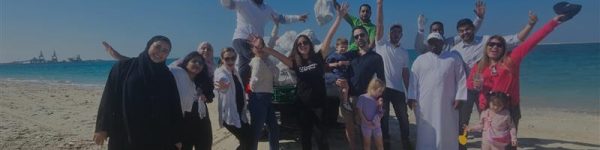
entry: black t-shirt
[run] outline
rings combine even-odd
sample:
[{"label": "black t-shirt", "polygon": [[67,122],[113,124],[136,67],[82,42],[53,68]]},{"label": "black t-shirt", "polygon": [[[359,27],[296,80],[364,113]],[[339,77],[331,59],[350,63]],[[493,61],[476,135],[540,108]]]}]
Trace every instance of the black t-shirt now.
[{"label": "black t-shirt", "polygon": [[325,62],[320,52],[315,55],[316,56],[304,61],[303,60],[301,64],[297,64],[295,60],[292,60],[293,64],[293,69],[296,73],[297,81],[297,97],[300,103],[306,106],[313,107],[322,107],[326,96],[325,89],[324,71],[324,67]]},{"label": "black t-shirt", "polygon": [[232,75],[234,80],[235,86],[237,110],[239,114],[240,112],[240,115],[243,110],[244,104],[244,97],[243,93],[244,91],[242,85],[238,79],[239,78],[235,75]]},{"label": "black t-shirt", "polygon": [[350,87],[350,96],[358,96],[367,92],[368,85],[371,80],[376,73],[377,77],[385,83],[384,66],[382,57],[378,54],[371,50],[366,53],[360,57],[359,51],[350,52],[346,53],[346,57],[351,58],[350,66],[348,72],[350,75],[349,85]]}]

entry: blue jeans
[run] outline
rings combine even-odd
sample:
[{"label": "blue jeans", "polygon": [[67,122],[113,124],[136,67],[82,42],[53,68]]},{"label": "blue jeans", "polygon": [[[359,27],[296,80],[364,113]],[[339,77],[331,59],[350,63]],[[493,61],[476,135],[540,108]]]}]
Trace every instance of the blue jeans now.
[{"label": "blue jeans", "polygon": [[274,108],[271,103],[273,94],[271,93],[251,93],[248,108],[250,112],[251,118],[251,126],[253,133],[255,137],[252,145],[252,149],[257,150],[258,140],[260,138],[262,129],[265,123],[267,124],[269,136],[269,140],[270,150],[279,150],[279,130],[277,120],[274,112]]}]

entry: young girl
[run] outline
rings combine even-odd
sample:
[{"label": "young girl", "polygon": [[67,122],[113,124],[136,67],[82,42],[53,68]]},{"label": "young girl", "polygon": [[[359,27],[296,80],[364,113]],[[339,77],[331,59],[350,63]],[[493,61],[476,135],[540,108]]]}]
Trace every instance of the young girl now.
[{"label": "young girl", "polygon": [[382,100],[381,97],[385,88],[385,83],[379,79],[375,78],[370,81],[368,86],[367,93],[361,95],[358,99],[357,105],[357,109],[360,114],[361,122],[360,124],[363,137],[363,146],[365,150],[369,150],[371,147],[371,143],[372,139],[375,139],[375,145],[378,150],[383,150],[383,141],[382,136],[381,125],[380,121],[383,116]]},{"label": "young girl", "polygon": [[251,48],[254,56],[249,64],[251,68],[251,76],[249,84],[250,89],[252,92],[250,96],[249,107],[251,118],[251,125],[254,135],[253,147],[255,150],[265,123],[266,123],[268,127],[269,141],[270,149],[275,150],[279,149],[279,131],[273,105],[271,103],[273,95],[273,85],[275,77],[278,71],[273,62],[269,60],[268,55],[261,48],[265,46],[264,41],[260,40],[260,46],[255,46]]},{"label": "young girl", "polygon": [[489,97],[489,108],[482,112],[480,116],[481,116],[480,123],[476,125],[472,126],[466,126],[467,131],[479,131],[483,130],[482,137],[482,150],[497,150],[505,149],[507,145],[516,146],[517,143],[516,130],[515,124],[513,122],[508,109],[505,109],[505,105],[509,98],[508,96],[502,93],[491,93]]}]

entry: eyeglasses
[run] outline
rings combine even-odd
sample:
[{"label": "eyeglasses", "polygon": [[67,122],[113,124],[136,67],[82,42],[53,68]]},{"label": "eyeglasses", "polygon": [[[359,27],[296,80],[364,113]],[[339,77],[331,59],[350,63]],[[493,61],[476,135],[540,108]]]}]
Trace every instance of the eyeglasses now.
[{"label": "eyeglasses", "polygon": [[489,42],[488,41],[487,46],[491,47],[495,47],[502,48],[505,46],[501,43],[497,42]]},{"label": "eyeglasses", "polygon": [[355,39],[359,39],[361,37],[366,37],[366,34],[365,33],[361,33],[353,36],[354,38]]},{"label": "eyeglasses", "polygon": [[236,58],[234,57],[224,57],[223,60],[226,61],[235,61]]}]

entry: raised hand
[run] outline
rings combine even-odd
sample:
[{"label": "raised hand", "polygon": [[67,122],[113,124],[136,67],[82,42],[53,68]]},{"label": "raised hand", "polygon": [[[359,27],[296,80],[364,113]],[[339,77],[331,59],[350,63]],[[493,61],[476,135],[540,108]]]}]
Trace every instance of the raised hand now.
[{"label": "raised hand", "polygon": [[338,16],[342,17],[346,16],[346,15],[348,12],[349,5],[345,2],[341,4],[339,8],[338,6],[336,9]]},{"label": "raised hand", "polygon": [[422,14],[420,14],[417,19],[418,25],[418,29],[420,32],[424,32],[425,28],[426,20],[425,16]]},{"label": "raised hand", "polygon": [[553,16],[553,20],[560,22],[561,18],[565,17],[565,15],[558,15],[554,17]]},{"label": "raised hand", "polygon": [[307,22],[306,21],[308,18],[308,13],[303,13],[305,14],[301,15],[299,20],[303,22]]},{"label": "raised hand", "polygon": [[531,11],[529,11],[529,20],[528,24],[533,26],[534,25],[537,23],[538,19],[537,15]]},{"label": "raised hand", "polygon": [[477,16],[478,17],[482,19],[483,19],[485,15],[485,11],[486,7],[484,2],[481,0],[477,0],[476,3],[475,7],[474,12]]}]

